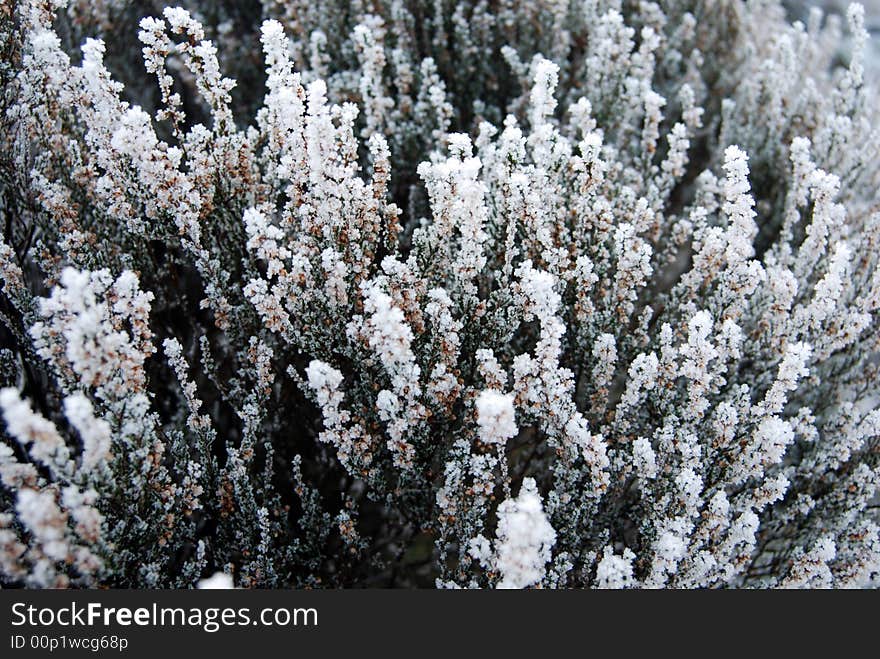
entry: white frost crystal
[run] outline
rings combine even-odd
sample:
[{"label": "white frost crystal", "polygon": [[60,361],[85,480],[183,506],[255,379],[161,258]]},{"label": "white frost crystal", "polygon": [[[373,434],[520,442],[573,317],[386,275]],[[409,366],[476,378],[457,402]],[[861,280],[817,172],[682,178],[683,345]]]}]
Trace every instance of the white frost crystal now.
[{"label": "white frost crystal", "polygon": [[199,580],[196,586],[199,589],[211,590],[216,589],[222,590],[227,589],[234,589],[234,584],[232,576],[223,572],[216,572],[209,577]]},{"label": "white frost crystal", "polygon": [[491,444],[503,444],[517,434],[517,430],[513,400],[511,395],[492,390],[483,390],[476,399],[477,417],[481,440]]},{"label": "white frost crystal", "polygon": [[551,552],[556,540],[556,533],[547,518],[534,479],[527,478],[523,481],[518,498],[503,501],[498,510],[499,521],[497,530],[495,566],[502,576],[497,588],[516,589],[537,585],[545,575],[545,567],[551,557]]}]

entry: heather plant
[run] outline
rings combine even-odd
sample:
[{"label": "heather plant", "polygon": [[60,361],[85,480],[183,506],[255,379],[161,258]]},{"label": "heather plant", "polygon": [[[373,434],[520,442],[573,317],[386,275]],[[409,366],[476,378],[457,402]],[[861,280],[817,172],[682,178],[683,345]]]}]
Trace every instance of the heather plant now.
[{"label": "heather plant", "polygon": [[877,96],[863,64],[868,40],[863,7],[793,23],[773,0],[303,1],[141,3],[134,1],[9,0],[0,5],[0,138],[0,585],[36,587],[190,587],[217,583],[242,587],[432,586],[445,587],[862,587],[876,584],[880,563],[876,494],[880,477],[880,221]]}]

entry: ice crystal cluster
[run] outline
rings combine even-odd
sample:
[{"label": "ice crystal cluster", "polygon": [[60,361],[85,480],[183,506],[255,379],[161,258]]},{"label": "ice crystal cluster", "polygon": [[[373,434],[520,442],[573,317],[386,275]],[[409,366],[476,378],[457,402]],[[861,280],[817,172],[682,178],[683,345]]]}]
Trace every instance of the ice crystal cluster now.
[{"label": "ice crystal cluster", "polygon": [[814,10],[798,22],[773,0],[376,0],[184,1],[180,7],[127,0],[7,0],[0,5],[0,219],[0,585],[36,587],[290,587],[409,586],[529,588],[863,587],[876,584],[880,558],[876,493],[880,477],[880,136],[864,9],[855,3],[842,15]]}]

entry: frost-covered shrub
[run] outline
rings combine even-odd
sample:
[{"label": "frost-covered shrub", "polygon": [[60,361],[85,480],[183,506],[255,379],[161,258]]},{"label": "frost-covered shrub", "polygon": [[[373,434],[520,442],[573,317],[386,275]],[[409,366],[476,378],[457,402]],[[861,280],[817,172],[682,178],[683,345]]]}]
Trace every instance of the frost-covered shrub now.
[{"label": "frost-covered shrub", "polygon": [[791,26],[777,2],[569,0],[495,3],[445,0],[190,2],[154,14],[132,1],[17,0],[0,8],[2,103],[0,291],[0,584],[34,586],[285,586],[614,587],[861,586],[873,584],[880,566],[875,494],[879,476],[880,215],[876,95],[866,80],[864,11],[854,4],[844,18],[815,12]]}]

